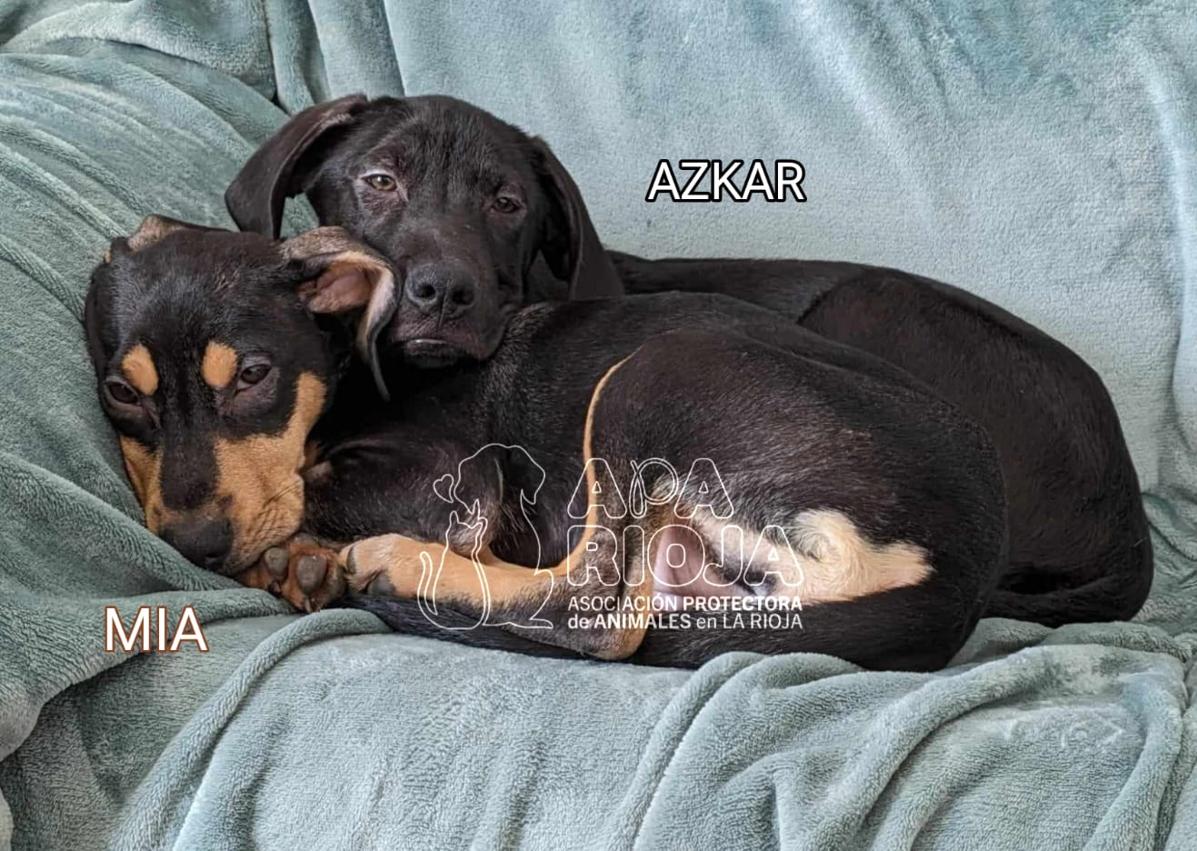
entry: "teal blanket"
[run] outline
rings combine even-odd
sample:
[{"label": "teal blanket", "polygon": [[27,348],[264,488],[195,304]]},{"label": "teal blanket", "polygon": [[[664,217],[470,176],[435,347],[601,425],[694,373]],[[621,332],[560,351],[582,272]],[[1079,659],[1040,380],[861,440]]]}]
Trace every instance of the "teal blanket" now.
[{"label": "teal blanket", "polygon": [[[1197,14],[1164,0],[1122,6],[1070,2],[858,4],[827,0],[798,4],[512,2],[502,9],[441,0],[129,0],[0,0],[0,848],[722,847],[1185,848],[1197,833],[1197,716],[1190,702],[1197,635]],[[228,226],[220,194],[237,167],[290,111],[350,91],[457,94],[547,137],[578,179],[606,242],[639,253],[829,257],[898,266],[962,285],[1021,314],[1070,344],[1100,371],[1117,403],[1144,488],[1159,563],[1151,601],[1136,623],[1043,628],[1013,621],[985,620],[951,669],[936,674],[866,673],[832,657],[726,655],[696,673],[517,657],[388,634],[365,612],[335,611],[301,618],[270,597],[194,568],[142,529],[113,438],[98,408],[79,323],[88,273],[108,242],[151,212]],[[804,205],[644,203],[658,158],[799,158],[807,168]],[[193,605],[207,626],[209,652],[109,654],[102,651],[105,604],[130,617],[138,604]],[[311,225],[310,210],[292,205],[288,229]]]}]

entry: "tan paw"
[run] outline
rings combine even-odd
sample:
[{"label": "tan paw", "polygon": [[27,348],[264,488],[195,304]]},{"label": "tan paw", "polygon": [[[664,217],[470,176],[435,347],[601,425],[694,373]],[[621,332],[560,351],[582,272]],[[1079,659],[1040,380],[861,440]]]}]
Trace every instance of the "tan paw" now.
[{"label": "tan paw", "polygon": [[339,560],[345,572],[351,576],[353,587],[372,595],[406,598],[414,598],[418,593],[421,574],[420,554],[430,546],[398,534],[388,534],[364,539],[342,549],[339,554]]}]

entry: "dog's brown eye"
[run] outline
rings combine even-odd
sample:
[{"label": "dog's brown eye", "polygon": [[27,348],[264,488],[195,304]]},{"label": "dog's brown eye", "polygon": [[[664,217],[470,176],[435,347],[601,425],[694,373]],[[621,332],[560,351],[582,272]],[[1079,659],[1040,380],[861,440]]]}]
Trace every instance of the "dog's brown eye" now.
[{"label": "dog's brown eye", "polygon": [[123,381],[116,379],[110,379],[105,384],[106,389],[111,398],[118,403],[126,405],[134,405],[140,403],[140,396],[133,388]]},{"label": "dog's brown eye", "polygon": [[245,366],[240,372],[238,376],[238,389],[242,389],[248,387],[259,384],[269,373],[271,369],[271,365],[264,363],[257,363]]},{"label": "dog's brown eye", "polygon": [[389,192],[394,191],[397,187],[397,183],[395,179],[389,175],[383,174],[371,174],[364,177],[365,182],[372,188],[378,191],[385,192]]},{"label": "dog's brown eye", "polygon": [[499,212],[508,214],[516,212],[520,209],[520,204],[518,200],[510,196],[501,195],[496,198],[493,203],[493,209]]}]

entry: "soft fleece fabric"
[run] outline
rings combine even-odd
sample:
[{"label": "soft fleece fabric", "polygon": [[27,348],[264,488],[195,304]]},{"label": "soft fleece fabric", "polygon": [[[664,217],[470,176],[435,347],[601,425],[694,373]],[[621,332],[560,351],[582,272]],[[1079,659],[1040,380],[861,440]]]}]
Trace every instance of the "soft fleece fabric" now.
[{"label": "soft fleece fabric", "polygon": [[[1197,718],[1191,706],[1197,599],[1197,18],[1179,4],[1010,3],[792,4],[519,2],[496,8],[439,0],[346,3],[330,0],[0,1],[0,771],[0,845],[18,848],[702,847],[1185,848],[1197,833]],[[831,657],[727,655],[695,673],[521,658],[386,634],[368,614],[340,611],[299,618],[271,598],[193,568],[144,531],[95,395],[79,322],[88,273],[108,242],[151,212],[228,225],[220,194],[240,163],[290,111],[347,92],[458,94],[545,136],[577,177],[608,245],[649,254],[816,256],[895,265],[960,284],[1016,311],[1075,347],[1102,373],[1118,405],[1146,493],[1158,557],[1156,589],[1139,623],[1046,629],[1010,621],[984,621],[955,667],[934,675],[865,673]],[[644,203],[658,158],[800,158],[807,167],[806,205]],[[210,652],[124,657],[101,652],[103,605],[193,604],[208,624]],[[290,229],[312,223],[294,204]]]}]

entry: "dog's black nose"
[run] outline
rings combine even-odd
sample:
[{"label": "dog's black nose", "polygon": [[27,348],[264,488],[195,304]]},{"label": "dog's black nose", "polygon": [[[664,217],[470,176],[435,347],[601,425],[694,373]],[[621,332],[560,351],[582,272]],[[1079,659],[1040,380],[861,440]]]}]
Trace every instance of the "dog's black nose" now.
[{"label": "dog's black nose", "polygon": [[439,264],[416,266],[409,271],[405,284],[406,298],[426,314],[441,314],[448,319],[467,312],[475,300],[475,285],[465,274]]},{"label": "dog's black nose", "polygon": [[163,527],[160,533],[161,537],[191,562],[204,569],[217,570],[222,566],[232,546],[232,526],[226,519],[188,518]]}]

